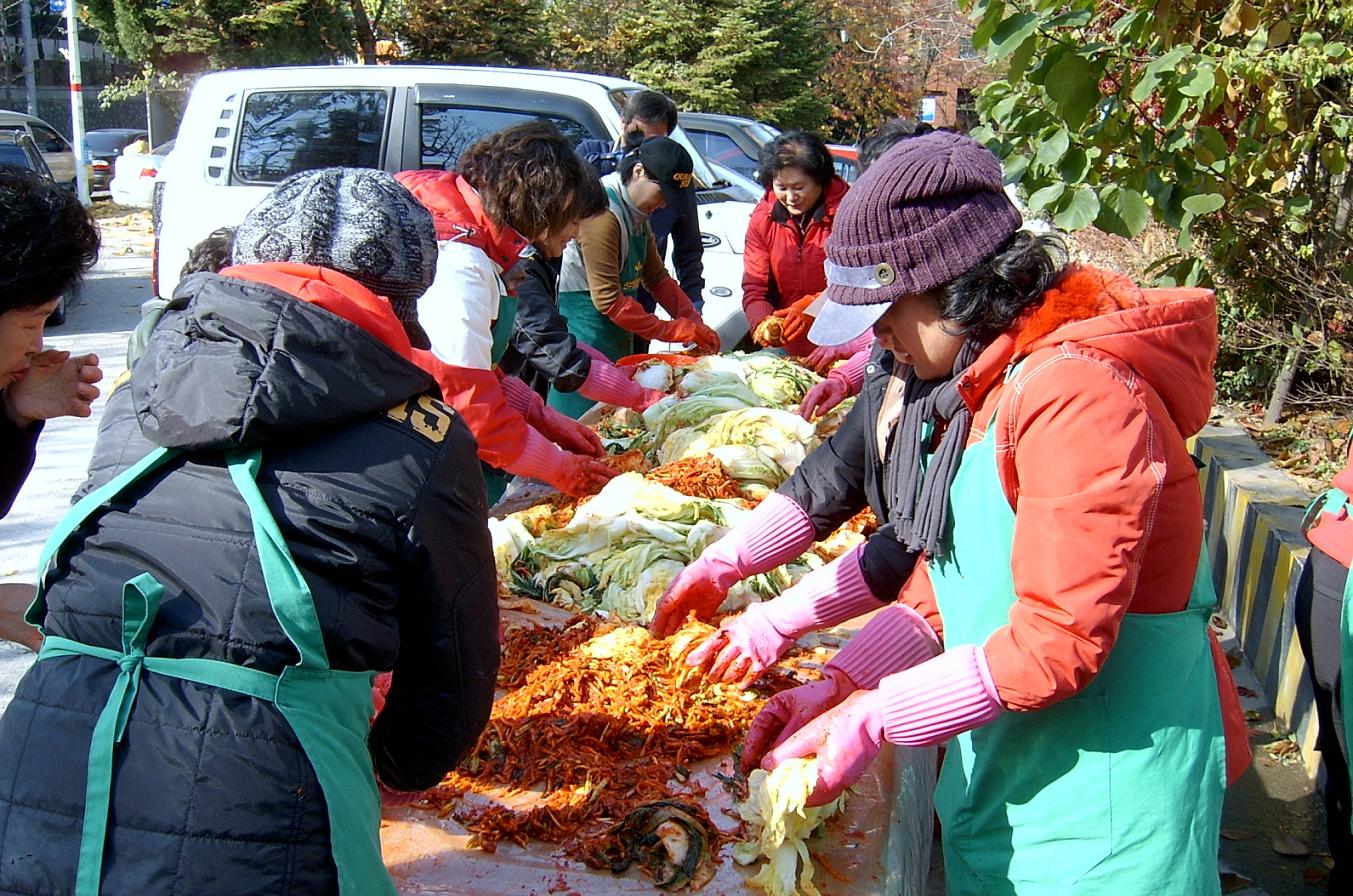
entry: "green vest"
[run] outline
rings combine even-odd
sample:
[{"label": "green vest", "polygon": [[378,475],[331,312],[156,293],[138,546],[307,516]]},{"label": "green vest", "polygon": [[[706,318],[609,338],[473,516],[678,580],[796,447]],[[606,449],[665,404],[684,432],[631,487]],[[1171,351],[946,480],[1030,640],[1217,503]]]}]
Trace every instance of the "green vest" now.
[{"label": "green vest", "polygon": [[[299,654],[300,660],[277,675],[219,660],[148,656],[145,651],[164,588],[149,572],[123,583],[121,650],[115,650],[54,636],[46,637],[37,659],[79,655],[103,659],[120,667],[114,686],[92,732],[87,769],[86,797],[75,896],[98,896],[101,879],[115,754],[130,716],[142,675],[150,672],[229,690],[275,704],[292,728],[318,778],[327,807],[332,851],[342,896],[397,896],[381,857],[379,834],[380,802],[366,741],[373,709],[371,691],[374,672],[331,670],[310,591],[257,487],[259,451],[226,452],[233,483],[248,506],[268,597],[280,626]],[[158,448],[105,485],[82,499],[62,519],[42,549],[38,594],[25,618],[38,629],[46,615],[45,575],[64,542],[91,516],[132,484],[178,455],[178,450]]]},{"label": "green vest", "polygon": [[[948,893],[970,895],[1066,896],[1219,893],[1216,859],[1225,772],[1221,711],[1205,626],[1216,598],[1203,556],[1187,609],[1173,614],[1126,614],[1112,651],[1099,674],[1079,693],[1038,711],[1008,711],[990,723],[954,738],[949,744],[934,798],[942,826]],[[1016,598],[1010,564],[1015,518],[998,479],[993,426],[982,441],[965,449],[951,492],[951,552],[927,565],[943,621],[945,645],[981,644],[1008,619]],[[1049,550],[1075,550],[1075,545],[1049,545]]]},{"label": "green vest", "polygon": [[[634,352],[634,334],[616,325],[598,310],[593,302],[580,249],[574,240],[566,249],[561,267],[559,309],[573,335],[615,361]],[[647,253],[651,230],[648,220],[640,217],[630,204],[617,173],[603,178],[610,211],[620,224],[624,257],[620,266],[621,293],[634,298],[641,283],[641,272]],[[565,393],[551,388],[548,401],[551,406],[576,419],[594,404],[577,392]]]}]

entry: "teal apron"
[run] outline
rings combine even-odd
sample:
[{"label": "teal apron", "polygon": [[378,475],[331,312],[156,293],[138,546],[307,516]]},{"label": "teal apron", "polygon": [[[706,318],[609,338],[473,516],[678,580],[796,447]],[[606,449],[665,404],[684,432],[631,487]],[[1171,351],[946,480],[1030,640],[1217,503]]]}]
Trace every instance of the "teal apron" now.
[{"label": "teal apron", "polygon": [[[948,893],[968,896],[1163,893],[1202,894],[1219,892],[1216,858],[1225,770],[1221,715],[1206,626],[1215,599],[1202,557],[1187,609],[1169,615],[1126,614],[1116,644],[1099,674],[1080,693],[1039,711],[1007,713],[950,741],[934,798],[942,826]],[[981,643],[1007,622],[1015,597],[1010,563],[1015,518],[998,479],[993,425],[982,441],[965,449],[951,492],[952,552],[927,566],[943,621],[946,646]],[[1049,546],[1050,550],[1075,550],[1075,545]]]},{"label": "teal apron", "polygon": [[[331,670],[310,591],[256,485],[261,456],[257,450],[227,452],[231,478],[248,506],[269,600],[279,624],[301,658],[278,675],[218,660],[148,656],[145,651],[164,589],[153,576],[145,572],[122,585],[122,649],[109,649],[55,636],[46,636],[37,661],[74,656],[95,657],[120,667],[109,698],[92,732],[87,771],[86,797],[75,896],[98,896],[110,805],[114,756],[129,720],[142,674],[150,672],[244,694],[275,704],[292,728],[318,778],[327,806],[332,851],[342,896],[393,896],[397,893],[381,858],[379,834],[379,798],[366,743],[372,710],[371,689],[373,672]],[[129,486],[179,454],[175,450],[159,448],[83,499],[64,516],[42,550],[39,591],[25,619],[40,630],[46,614],[44,574],[68,537],[90,517]]]},{"label": "teal apron", "polygon": [[[634,353],[635,335],[615,324],[597,309],[589,291],[560,291],[558,309],[567,322],[569,331],[580,341],[593,347],[613,361]],[[606,191],[613,211],[622,225],[622,232],[628,233],[627,252],[620,269],[620,290],[626,296],[634,298],[641,283],[641,271],[648,252],[649,230],[647,226],[635,227],[625,226],[625,217],[617,208],[624,209],[615,187],[607,186]],[[560,392],[552,387],[548,399],[549,405],[576,420],[595,403],[576,392]]]},{"label": "teal apron", "polygon": [[[517,296],[508,294],[500,295],[498,315],[492,326],[492,336],[491,359],[493,366],[497,367],[507,349],[515,324]],[[489,506],[494,505],[504,493],[512,476],[505,472],[486,463],[480,462],[481,470],[485,483]]]},{"label": "teal apron", "polygon": [[[1353,683],[1350,679],[1350,672],[1353,668],[1353,573],[1345,578],[1341,619],[1341,663],[1340,667],[1342,679],[1341,698],[1345,739],[1345,743],[1353,743]],[[1307,532],[1313,525],[1318,515],[1327,514],[1337,516],[1342,512],[1349,512],[1350,497],[1339,488],[1331,488],[1321,496],[1317,497],[1308,508],[1302,529]],[[1341,563],[1347,563],[1351,558],[1333,558]]]}]

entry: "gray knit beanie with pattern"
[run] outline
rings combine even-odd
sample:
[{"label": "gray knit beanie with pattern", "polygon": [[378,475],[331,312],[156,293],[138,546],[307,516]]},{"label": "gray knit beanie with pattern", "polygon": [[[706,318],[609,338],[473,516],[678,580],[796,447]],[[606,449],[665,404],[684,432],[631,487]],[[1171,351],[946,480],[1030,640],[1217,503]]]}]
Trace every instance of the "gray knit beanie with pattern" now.
[{"label": "gray knit beanie with pattern", "polygon": [[[1022,217],[1004,192],[1000,163],[990,151],[967,136],[945,131],[936,131],[901,141],[868,168],[842,200],[825,250],[831,264],[848,268],[872,268],[882,274],[863,286],[835,283],[829,270],[829,299],[844,305],[874,304],[925,292],[943,285],[990,258],[1021,227]],[[859,277],[843,276],[844,280],[860,283]]]},{"label": "gray knit beanie with pattern", "polygon": [[433,281],[437,256],[436,234],[431,214],[388,172],[361,168],[327,168],[298,173],[281,182],[247,214],[236,231],[232,260],[237,264],[288,262],[321,266],[346,274],[379,295],[387,297],[401,322],[417,323],[416,301]]}]

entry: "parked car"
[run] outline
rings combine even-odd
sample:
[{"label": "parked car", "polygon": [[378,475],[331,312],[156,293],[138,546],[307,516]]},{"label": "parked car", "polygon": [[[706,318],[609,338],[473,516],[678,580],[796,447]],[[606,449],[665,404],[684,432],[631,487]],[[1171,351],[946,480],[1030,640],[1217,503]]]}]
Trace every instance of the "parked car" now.
[{"label": "parked car", "polygon": [[31,137],[56,181],[74,187],[76,175],[76,155],[70,143],[48,123],[36,117],[17,112],[0,110],[0,131],[14,131],[26,133]]},{"label": "parked car", "polygon": [[[49,167],[33,138],[25,130],[0,128],[0,165],[9,165],[29,170],[48,180],[55,180]],[[48,318],[46,324],[54,326],[63,323],[66,316],[67,297],[62,293],[56,308]]]},{"label": "parked car", "polygon": [[837,175],[848,183],[853,183],[859,173],[858,150],[856,146],[833,144],[828,144],[827,147],[833,159]]},{"label": "parked car", "polygon": [[165,159],[174,146],[174,141],[170,140],[148,151],[136,153],[131,145],[115,158],[113,164],[113,175],[108,185],[112,202],[123,205],[145,208],[151,208],[154,186]]},{"label": "parked car", "polygon": [[89,188],[92,193],[107,192],[113,173],[113,166],[116,159],[126,147],[140,141],[147,141],[148,133],[143,129],[107,128],[88,131],[85,135],[85,155],[87,163],[91,166],[91,176]]},{"label": "parked car", "polygon": [[[156,295],[170,297],[190,248],[215,228],[235,224],[275,184],[297,171],[336,165],[372,167],[394,172],[407,169],[453,167],[461,152],[475,139],[521,121],[538,118],[550,121],[575,142],[588,138],[615,140],[620,130],[619,111],[629,94],[643,87],[632,81],[586,74],[481,67],[479,66],[326,66],[224,71],[203,76],[192,89],[175,142],[160,171],[152,206],[157,236],[154,265]],[[741,308],[742,240],[757,195],[713,172],[679,127],[672,136],[694,155],[701,230],[705,245],[706,319],[729,347],[746,335],[746,320]]]},{"label": "parked car", "polygon": [[679,122],[697,148],[707,158],[735,170],[754,181],[760,148],[780,133],[778,129],[768,124],[743,117],[710,113],[680,112]]}]

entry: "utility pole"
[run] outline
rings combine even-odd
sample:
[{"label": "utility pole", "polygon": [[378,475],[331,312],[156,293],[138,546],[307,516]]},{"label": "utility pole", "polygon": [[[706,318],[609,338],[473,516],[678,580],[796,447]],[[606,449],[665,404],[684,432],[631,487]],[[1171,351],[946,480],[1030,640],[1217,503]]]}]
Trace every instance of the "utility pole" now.
[{"label": "utility pole", "polygon": [[23,44],[23,65],[28,115],[38,116],[35,74],[35,49],[31,19],[31,7],[30,0],[21,0],[20,7],[21,32]]},{"label": "utility pole", "polygon": [[88,176],[85,161],[85,135],[81,72],[81,62],[77,10],[77,0],[67,0],[66,13],[68,36],[68,53],[71,109],[72,115],[72,137],[76,160],[76,174],[77,194],[82,205],[88,207],[91,203]]}]

